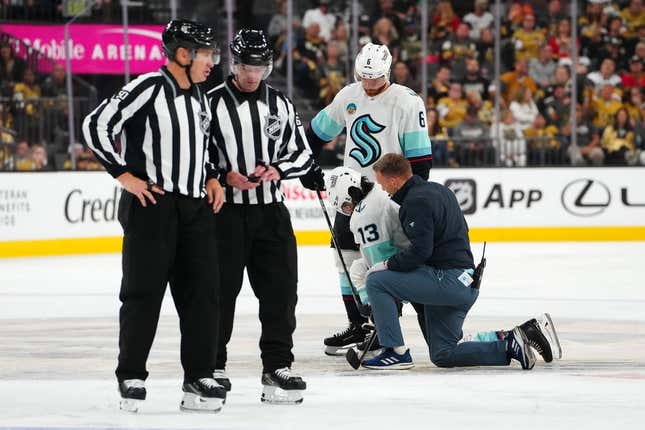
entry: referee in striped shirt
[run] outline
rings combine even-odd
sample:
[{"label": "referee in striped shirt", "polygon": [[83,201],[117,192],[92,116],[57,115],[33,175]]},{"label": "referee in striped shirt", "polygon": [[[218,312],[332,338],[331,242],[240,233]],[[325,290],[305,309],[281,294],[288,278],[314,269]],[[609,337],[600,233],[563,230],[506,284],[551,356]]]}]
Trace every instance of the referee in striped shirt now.
[{"label": "referee in striped shirt", "polygon": [[264,375],[272,375],[277,369],[289,368],[293,360],[292,349],[292,334],[296,326],[295,316],[297,273],[296,241],[280,187],[281,180],[295,178],[307,173],[312,164],[311,153],[300,121],[292,103],[281,93],[264,82],[272,68],[272,52],[262,31],[242,29],[235,35],[230,47],[233,60],[232,73],[225,82],[208,93],[214,118],[211,128],[212,147],[217,149],[222,176],[225,180],[225,203],[217,216],[218,240],[221,276],[221,317],[216,372],[216,379],[226,387],[230,382],[224,373],[227,356],[226,346],[231,337],[236,299],[240,291],[245,267],[253,290],[259,301],[259,315],[262,327],[260,345]]},{"label": "referee in striped shirt", "polygon": [[[210,162],[208,149],[211,112],[206,97],[196,84],[205,80],[220,57],[213,29],[190,21],[170,21],[163,33],[163,49],[170,62],[158,71],[140,76],[111,98],[105,100],[84,119],[83,131],[86,142],[106,168],[124,187],[119,204],[119,220],[124,230],[119,343],[120,352],[116,373],[122,397],[141,399],[142,383],[147,377],[146,363],[156,330],[163,296],[168,281],[180,320],[181,334],[181,359],[184,372],[184,392],[197,392],[205,397],[224,397],[226,391],[211,378],[218,319],[218,266],[212,262],[217,258],[214,219],[223,202],[223,190],[217,179],[218,169]],[[182,402],[182,408],[191,409],[190,404]]]}]

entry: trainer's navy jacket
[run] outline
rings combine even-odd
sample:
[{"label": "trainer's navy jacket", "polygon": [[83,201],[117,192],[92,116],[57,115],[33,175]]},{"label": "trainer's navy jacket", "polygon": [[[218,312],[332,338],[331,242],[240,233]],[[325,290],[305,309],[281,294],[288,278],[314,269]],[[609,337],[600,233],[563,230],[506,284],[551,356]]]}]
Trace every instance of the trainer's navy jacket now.
[{"label": "trainer's navy jacket", "polygon": [[388,259],[387,265],[389,270],[405,272],[413,270],[422,265],[426,265],[441,269],[458,268],[474,268],[473,258],[468,237],[468,227],[466,221],[453,192],[441,184],[425,181],[418,176],[414,175],[391,198],[400,205],[399,216],[404,232],[411,242],[411,246]]}]

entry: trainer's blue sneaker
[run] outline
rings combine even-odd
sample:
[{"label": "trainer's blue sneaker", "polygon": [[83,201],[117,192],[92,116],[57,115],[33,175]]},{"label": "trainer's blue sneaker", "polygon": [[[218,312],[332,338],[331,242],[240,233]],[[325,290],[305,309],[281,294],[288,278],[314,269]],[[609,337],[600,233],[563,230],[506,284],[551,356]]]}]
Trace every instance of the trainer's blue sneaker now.
[{"label": "trainer's blue sneaker", "polygon": [[524,370],[531,370],[535,364],[535,358],[526,335],[520,326],[516,326],[507,337],[507,353],[508,357],[519,361]]},{"label": "trainer's blue sneaker", "polygon": [[363,361],[362,366],[370,369],[385,370],[400,370],[412,368],[414,365],[408,348],[404,354],[398,354],[391,348],[386,348],[378,355],[371,359]]}]

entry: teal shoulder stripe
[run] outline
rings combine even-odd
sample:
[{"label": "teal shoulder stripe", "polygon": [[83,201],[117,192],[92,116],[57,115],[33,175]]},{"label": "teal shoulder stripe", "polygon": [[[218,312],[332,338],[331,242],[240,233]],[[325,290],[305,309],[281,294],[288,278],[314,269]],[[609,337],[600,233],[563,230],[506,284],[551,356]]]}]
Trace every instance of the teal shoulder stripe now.
[{"label": "teal shoulder stripe", "polygon": [[426,131],[422,130],[420,131],[415,131],[404,133],[401,141],[402,153],[408,158],[432,154],[431,143]]},{"label": "teal shoulder stripe", "polygon": [[363,252],[368,260],[369,265],[371,266],[379,262],[381,262],[389,258],[398,253],[399,250],[396,248],[391,240],[389,240],[384,242],[366,247],[363,248]]},{"label": "teal shoulder stripe", "polygon": [[330,141],[340,133],[344,127],[336,122],[323,110],[315,116],[311,122],[312,129],[319,138],[325,141]]}]

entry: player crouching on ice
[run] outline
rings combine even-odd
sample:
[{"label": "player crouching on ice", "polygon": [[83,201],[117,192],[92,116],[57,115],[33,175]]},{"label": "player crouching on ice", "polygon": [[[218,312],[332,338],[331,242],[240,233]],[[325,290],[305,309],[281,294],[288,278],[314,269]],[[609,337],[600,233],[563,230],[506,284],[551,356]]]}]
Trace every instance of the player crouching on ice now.
[{"label": "player crouching on ice", "polygon": [[[354,261],[350,269],[350,278],[358,290],[362,302],[368,304],[368,295],[364,287],[367,276],[376,271],[383,270],[384,262],[403,251],[411,249],[411,242],[415,236],[409,237],[402,227],[399,217],[399,205],[389,198],[385,192],[354,170],[342,166],[333,170],[327,177],[327,189],[329,201],[338,211],[351,216],[350,227],[356,241],[360,246],[361,258]],[[504,363],[498,364],[508,364],[511,357],[519,360],[525,370],[533,367],[535,360],[529,346],[534,347],[547,363],[561,356],[561,348],[549,314],[544,314],[539,318],[530,320],[510,331],[491,331],[477,333],[473,338],[476,342],[491,344],[478,346],[484,348],[493,346],[498,349],[503,349],[506,356]],[[350,351],[347,356],[349,362],[357,369],[362,362],[364,367],[376,369],[407,369],[414,366],[409,351],[404,345],[401,338],[400,344],[384,343],[386,348],[381,350],[377,340],[369,350],[378,350],[378,355],[363,361],[368,352],[364,351],[359,360],[357,353]],[[437,345],[442,338],[437,338],[437,328],[434,328],[435,338],[431,336],[426,338],[431,350],[431,357],[437,366],[446,367],[447,362],[437,358],[432,352],[433,339]],[[395,306],[397,318],[399,313],[397,300],[390,296],[390,304]],[[458,332],[459,336],[453,339],[455,346],[461,338],[461,323]],[[433,328],[429,320],[426,330]],[[366,342],[357,349],[366,349]],[[400,296],[399,300],[411,300]],[[426,311],[434,309],[426,305]]]}]

